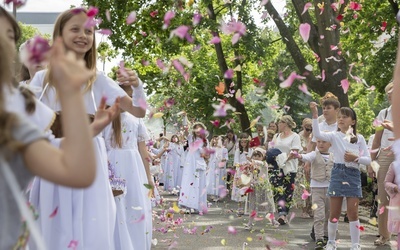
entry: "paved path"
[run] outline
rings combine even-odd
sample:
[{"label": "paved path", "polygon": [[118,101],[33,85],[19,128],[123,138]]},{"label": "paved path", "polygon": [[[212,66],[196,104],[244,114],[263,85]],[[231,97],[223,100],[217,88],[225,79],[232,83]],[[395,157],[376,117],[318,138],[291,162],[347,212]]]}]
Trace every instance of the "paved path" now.
[{"label": "paved path", "polygon": [[[295,215],[290,224],[274,228],[264,220],[257,222],[252,231],[245,230],[243,224],[247,222],[247,216],[237,217],[233,211],[236,207],[236,203],[229,201],[214,203],[216,202],[212,202],[207,214],[202,216],[176,213],[169,213],[173,214],[172,218],[165,220],[159,217],[154,220],[153,224],[157,231],[153,233],[153,240],[158,242],[152,249],[186,249],[191,250],[198,249],[215,250],[219,249],[223,250],[232,249],[268,249],[267,243],[271,249],[314,249],[314,242],[312,242],[309,235],[312,224],[312,219],[304,219]],[[376,238],[377,228],[367,223],[362,223],[365,229],[361,234],[361,244],[363,250],[375,249],[384,250],[397,249],[393,246],[374,247],[373,242]],[[350,239],[348,225],[340,220],[339,227],[340,237],[338,249],[350,249]],[[173,207],[173,202],[177,200],[177,196],[169,195],[164,195],[164,208]],[[232,234],[228,232],[229,225],[235,228],[237,234]],[[159,207],[156,211],[158,216],[160,215],[162,210]],[[294,214],[301,214],[299,210],[294,210]],[[278,246],[281,242],[285,246]],[[265,238],[269,237],[269,243]]]}]

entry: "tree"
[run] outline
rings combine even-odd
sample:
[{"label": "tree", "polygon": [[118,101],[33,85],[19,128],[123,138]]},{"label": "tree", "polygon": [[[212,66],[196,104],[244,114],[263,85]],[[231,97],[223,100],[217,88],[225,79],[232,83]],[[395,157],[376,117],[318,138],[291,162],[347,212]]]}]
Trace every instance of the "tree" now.
[{"label": "tree", "polygon": [[117,51],[112,48],[109,43],[105,42],[100,42],[97,48],[98,55],[99,59],[103,62],[103,71],[105,71],[105,65],[106,61],[111,61],[111,59],[116,58],[117,54]]},{"label": "tree", "polygon": [[[236,108],[242,131],[250,128],[250,120],[245,106],[235,98],[235,92],[240,91],[245,95],[243,85],[251,83],[251,79],[243,79],[246,67],[257,62],[259,57],[264,55],[263,47],[268,43],[260,38],[260,31],[255,25],[250,10],[259,1],[235,1],[228,3],[221,1],[198,1],[198,3],[185,5],[185,1],[128,1],[123,3],[119,1],[87,0],[87,4],[97,6],[100,10],[100,16],[104,21],[101,28],[110,28],[115,35],[109,37],[115,49],[123,49],[123,54],[126,60],[135,62],[135,68],[146,82],[150,91],[163,94],[167,97],[178,96],[185,99],[188,94],[194,94],[187,97],[192,100],[194,95],[198,100],[194,106],[204,109],[205,117],[197,111],[193,113],[204,117],[206,121],[211,119],[213,111],[210,104],[213,99],[224,99]],[[220,21],[226,19],[233,21],[234,16],[238,18],[234,21],[246,24],[248,35],[241,38],[236,44],[232,45],[231,36],[220,33]],[[170,38],[171,31],[182,24],[190,27],[188,35],[194,38],[193,42],[189,39]],[[219,83],[215,75],[220,77],[225,85],[225,95],[216,96],[214,88]],[[167,29],[163,29],[163,18],[170,9],[174,11],[175,15]],[[125,20],[132,11],[137,11],[137,21],[131,25],[126,25]],[[180,60],[186,75],[175,72],[173,64]],[[228,69],[236,69],[234,79],[222,78]],[[195,13],[202,14],[202,21],[197,25],[191,25]],[[221,37],[221,42],[210,46],[209,41],[216,36]],[[107,21],[105,14],[107,9],[112,13],[110,22]],[[155,65],[157,61],[165,65],[166,70],[161,69]],[[197,63],[189,67],[182,62],[187,60]],[[179,88],[171,88],[171,82],[178,82]],[[214,49],[214,53],[205,55],[205,51],[210,52],[210,47]],[[190,105],[192,101],[183,100],[183,103]],[[227,60],[233,58],[232,62]]]},{"label": "tree", "polygon": [[19,48],[23,43],[32,38],[36,35],[38,35],[42,36],[47,39],[50,39],[50,35],[48,34],[41,34],[39,30],[37,28],[30,25],[27,25],[20,22],[18,22],[18,24],[21,29],[21,36],[18,42],[17,43],[17,48]]}]

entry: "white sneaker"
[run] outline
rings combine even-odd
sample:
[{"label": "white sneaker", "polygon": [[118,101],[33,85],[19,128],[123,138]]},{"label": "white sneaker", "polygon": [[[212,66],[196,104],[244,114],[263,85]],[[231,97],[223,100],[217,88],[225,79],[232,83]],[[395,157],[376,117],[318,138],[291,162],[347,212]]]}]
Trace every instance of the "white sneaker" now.
[{"label": "white sneaker", "polygon": [[353,244],[350,250],[361,250],[361,248],[360,244]]},{"label": "white sneaker", "polygon": [[331,240],[329,241],[328,241],[326,246],[325,249],[328,250],[335,250],[337,249],[336,244],[336,242]]}]

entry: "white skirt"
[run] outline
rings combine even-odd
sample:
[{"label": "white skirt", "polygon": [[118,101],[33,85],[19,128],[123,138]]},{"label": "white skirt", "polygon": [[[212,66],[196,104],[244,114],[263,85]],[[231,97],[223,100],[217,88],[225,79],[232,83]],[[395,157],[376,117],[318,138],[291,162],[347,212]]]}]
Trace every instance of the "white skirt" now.
[{"label": "white skirt", "polygon": [[[38,222],[43,238],[48,249],[67,249],[71,242],[77,242],[77,250],[104,249],[114,249],[114,242],[113,237],[115,224],[116,208],[108,178],[108,173],[106,153],[104,139],[100,137],[93,138],[95,150],[97,165],[96,177],[94,182],[90,187],[83,189],[78,189],[70,188],[54,184],[40,178],[35,178],[31,191],[30,197],[30,201],[34,207],[38,210],[39,215]],[[33,245],[30,249],[36,249]]]}]

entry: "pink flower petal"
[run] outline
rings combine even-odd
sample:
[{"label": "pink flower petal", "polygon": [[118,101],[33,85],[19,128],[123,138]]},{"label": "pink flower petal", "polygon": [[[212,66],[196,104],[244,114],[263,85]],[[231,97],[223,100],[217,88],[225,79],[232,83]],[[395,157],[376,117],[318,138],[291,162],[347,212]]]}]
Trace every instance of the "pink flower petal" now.
[{"label": "pink flower petal", "polygon": [[109,29],[101,29],[97,31],[99,33],[103,35],[108,35],[106,36],[112,35],[113,32]]},{"label": "pink flower petal", "polygon": [[263,6],[267,4],[269,0],[262,0],[260,4],[260,6]]},{"label": "pink flower petal", "polygon": [[348,79],[344,79],[342,80],[341,81],[341,87],[343,88],[344,94],[346,94],[349,88],[349,83]]},{"label": "pink flower petal", "polygon": [[177,247],[178,243],[179,242],[175,241],[168,247],[168,250],[170,250]]},{"label": "pink flower petal", "polygon": [[232,79],[233,78],[234,70],[233,69],[229,69],[225,72],[224,77],[226,79]]},{"label": "pink flower petal", "polygon": [[137,13],[134,11],[132,11],[128,16],[126,20],[126,24],[129,25],[135,22],[137,17]]},{"label": "pink flower petal", "polygon": [[302,197],[301,195],[302,200],[306,200],[310,195],[311,197],[311,195],[305,188],[303,191]]},{"label": "pink flower petal", "polygon": [[326,77],[325,70],[323,69],[321,74],[322,76],[322,77],[321,81],[324,82]]},{"label": "pink flower petal", "polygon": [[303,92],[303,93],[307,95],[312,96],[312,95],[308,90],[307,86],[304,82],[302,85],[298,86],[298,89]]},{"label": "pink flower petal", "polygon": [[353,1],[351,3],[350,1],[349,8],[356,11],[360,11],[362,9],[362,5]]},{"label": "pink flower petal", "polygon": [[72,250],[76,250],[78,246],[78,241],[74,240],[71,240],[67,247],[70,248],[72,248]]},{"label": "pink flower petal", "polygon": [[309,39],[311,27],[310,24],[306,23],[302,23],[301,25],[300,23],[299,30],[300,34],[304,42],[307,42]]},{"label": "pink flower petal", "polygon": [[146,110],[148,106],[146,100],[142,98],[141,97],[138,101],[139,107],[143,109],[144,110]]},{"label": "pink flower petal", "polygon": [[182,39],[184,39],[189,30],[189,27],[184,25],[182,25],[177,28],[171,31],[170,36],[170,37],[177,36]]},{"label": "pink flower petal", "polygon": [[175,12],[170,10],[170,11],[167,12],[164,16],[164,23],[162,28],[165,29],[167,29],[169,27],[170,23],[170,22],[175,16]]},{"label": "pink flower petal", "polygon": [[57,215],[58,211],[58,205],[50,215],[49,218],[53,218]]},{"label": "pink flower petal", "polygon": [[202,17],[201,14],[195,13],[193,16],[193,26],[195,26],[199,24],[201,20]]},{"label": "pink flower petal", "polygon": [[303,10],[304,11],[300,14],[302,15],[313,5],[311,4],[313,3],[309,2],[305,4]]},{"label": "pink flower petal", "polygon": [[105,11],[105,15],[108,22],[109,21],[110,23],[111,19],[110,11],[108,9]]},{"label": "pink flower petal", "polygon": [[210,41],[209,43],[212,44],[216,44],[221,42],[221,40],[218,36],[214,36]]},{"label": "pink flower petal", "polygon": [[228,226],[228,232],[229,234],[236,235],[237,234],[237,230],[232,226]]},{"label": "pink flower petal", "polygon": [[231,41],[233,45],[237,43],[239,40],[241,36],[241,34],[239,33],[235,33],[232,37]]},{"label": "pink flower petal", "polygon": [[273,245],[276,246],[285,246],[287,243],[284,241],[278,240],[274,238],[267,236],[266,235],[266,239],[265,237],[266,241],[267,241]]},{"label": "pink flower petal", "polygon": [[283,88],[287,88],[291,87],[291,86],[296,78],[297,75],[296,72],[292,72],[286,80],[281,83],[280,82],[280,87]]},{"label": "pink flower petal", "polygon": [[139,223],[143,221],[144,221],[145,217],[145,216],[143,213],[140,218],[138,220],[132,221],[130,222],[133,224]]},{"label": "pink flower petal", "polygon": [[93,17],[97,15],[99,11],[97,7],[91,6],[90,6],[86,14],[88,17]]},{"label": "pink flower petal", "polygon": [[292,212],[288,222],[290,225],[291,221],[295,218],[295,213],[293,212]]},{"label": "pink flower petal", "polygon": [[382,206],[379,210],[379,215],[383,214],[385,210],[385,206]]}]

